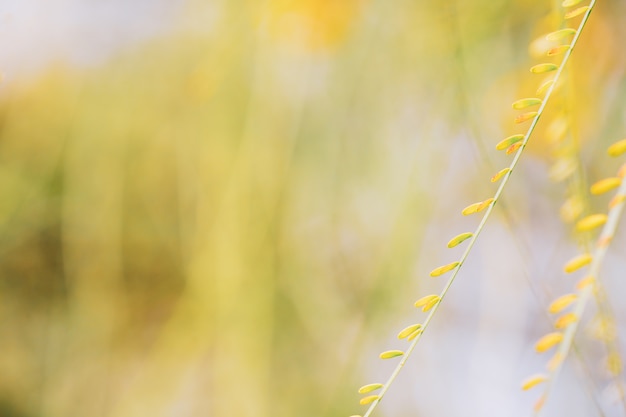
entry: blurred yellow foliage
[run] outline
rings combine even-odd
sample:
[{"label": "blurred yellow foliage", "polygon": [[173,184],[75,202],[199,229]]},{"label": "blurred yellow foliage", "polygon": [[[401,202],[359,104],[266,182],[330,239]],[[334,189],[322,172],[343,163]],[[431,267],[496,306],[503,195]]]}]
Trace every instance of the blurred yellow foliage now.
[{"label": "blurred yellow foliage", "polygon": [[273,40],[313,51],[331,49],[344,42],[359,16],[360,10],[363,6],[364,0],[344,0],[340,1],[326,0],[269,0],[266,9],[262,9],[260,19],[263,27]]},{"label": "blurred yellow foliage", "polygon": [[[541,80],[504,58],[526,52],[501,41],[504,31],[535,26],[515,10],[527,11],[541,2],[486,1],[453,4],[351,0],[271,0],[212,3],[215,21],[204,33],[180,24],[170,34],[139,45],[124,46],[101,65],[83,68],[66,63],[45,68],[33,79],[10,73],[0,86],[0,382],[0,414],[27,417],[155,416],[272,417],[347,415],[354,407],[356,381],[372,369],[362,366],[361,354],[388,329],[388,317],[406,313],[401,297],[413,298],[419,289],[441,247],[421,244],[432,224],[447,224],[433,235],[457,234],[466,227],[447,219],[493,184],[480,184],[494,169],[471,155],[479,138],[465,133],[472,124],[502,133],[490,145],[512,134],[512,100],[532,96]],[[568,99],[548,111],[580,121],[586,139],[602,119],[598,84],[623,56],[613,23],[600,11],[591,22],[572,69],[575,100]],[[548,144],[540,141],[549,125],[543,122],[530,144],[532,154],[545,157]],[[488,114],[468,116],[476,106],[459,96],[482,99]],[[456,317],[461,328],[474,328],[475,322]],[[434,271],[438,274],[456,268],[454,262]],[[479,210],[493,203],[487,200],[477,204]],[[512,28],[503,25],[509,12]],[[537,202],[541,195],[521,200]]]}]

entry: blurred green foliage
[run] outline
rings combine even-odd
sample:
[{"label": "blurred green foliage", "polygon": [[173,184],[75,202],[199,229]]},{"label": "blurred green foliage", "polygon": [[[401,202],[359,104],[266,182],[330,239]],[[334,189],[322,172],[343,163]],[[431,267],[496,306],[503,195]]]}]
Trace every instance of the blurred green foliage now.
[{"label": "blurred green foliage", "polygon": [[[468,186],[496,166],[480,150],[495,143],[508,106],[526,67],[528,40],[550,4],[534,1],[415,2],[303,0],[269,2],[215,2],[211,8],[218,17],[202,31],[179,26],[173,34],[122,50],[100,68],[82,69],[56,63],[35,79],[4,81],[0,97],[0,415],[25,417],[98,416],[335,416],[355,412],[356,388],[364,379],[363,358],[389,330],[389,319],[405,313],[404,305],[417,294],[416,272],[434,267],[429,258],[418,257],[425,228],[432,217],[441,221],[463,206]],[[480,165],[449,189],[453,199],[437,188],[458,157],[469,167],[481,158]],[[474,151],[451,157],[451,148],[467,146],[467,134]],[[190,17],[204,6],[189,3]]]}]

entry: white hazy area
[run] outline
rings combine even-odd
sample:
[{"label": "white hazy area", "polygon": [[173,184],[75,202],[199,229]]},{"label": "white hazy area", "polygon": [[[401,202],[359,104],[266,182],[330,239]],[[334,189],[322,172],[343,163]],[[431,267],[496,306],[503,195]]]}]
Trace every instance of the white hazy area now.
[{"label": "white hazy area", "polygon": [[183,16],[185,0],[122,0],[100,1],[70,0],[2,0],[0,4],[0,69],[6,79],[32,75],[48,64],[63,63],[82,67],[97,66],[121,48],[127,48],[147,40],[170,33],[177,25]]}]

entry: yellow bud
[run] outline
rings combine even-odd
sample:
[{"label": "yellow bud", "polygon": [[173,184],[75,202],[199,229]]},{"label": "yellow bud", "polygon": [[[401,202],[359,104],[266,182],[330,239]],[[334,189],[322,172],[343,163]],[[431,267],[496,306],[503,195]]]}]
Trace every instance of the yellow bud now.
[{"label": "yellow bud", "polygon": [[540,73],[544,73],[556,70],[558,67],[557,65],[549,63],[545,63],[541,64],[538,64],[530,68],[530,72],[538,74]]},{"label": "yellow bud", "polygon": [[573,272],[591,263],[593,258],[590,254],[583,254],[571,259],[565,264],[564,268],[564,272],[569,273]]},{"label": "yellow bud", "polygon": [[539,412],[545,403],[545,398],[546,400],[545,394],[544,394],[537,400],[533,407],[534,412],[537,413]]},{"label": "yellow bud", "polygon": [[576,34],[576,30],[575,30],[571,28],[566,28],[551,33],[545,36],[548,41],[557,41],[559,40],[567,37]]},{"label": "yellow bud", "polygon": [[414,332],[410,334],[407,338],[407,341],[411,341],[413,340],[423,332],[423,328],[419,328]]},{"label": "yellow bud", "polygon": [[428,304],[433,300],[439,299],[439,295],[431,294],[433,295],[428,295],[421,298],[414,303],[415,307],[422,307]]},{"label": "yellow bud", "polygon": [[588,286],[593,284],[594,280],[594,277],[592,276],[586,276],[586,277],[582,279],[576,284],[576,288],[577,290],[581,290]]},{"label": "yellow bud", "polygon": [[619,194],[614,197],[613,197],[609,203],[609,209],[612,209],[618,205],[622,203],[626,200],[626,195],[620,194]]},{"label": "yellow bud", "polygon": [[621,357],[620,357],[619,353],[615,352],[611,352],[606,359],[606,363],[607,369],[612,375],[616,376],[620,374],[622,370],[623,366]]},{"label": "yellow bud", "polygon": [[491,178],[491,182],[496,182],[509,172],[512,170],[508,167],[501,170],[493,176]]},{"label": "yellow bud", "polygon": [[557,329],[563,329],[569,325],[579,320],[575,313],[566,313],[555,321],[554,327]]},{"label": "yellow bud", "polygon": [[554,84],[555,80],[551,79],[553,80],[549,80],[541,84],[538,88],[536,92],[537,95],[542,95]]},{"label": "yellow bud", "polygon": [[468,206],[462,210],[462,214],[464,215],[468,215],[476,213],[481,211],[490,205],[494,200],[494,198],[490,198],[481,202],[474,203]]},{"label": "yellow bud", "polygon": [[609,147],[607,151],[610,156],[615,157],[620,155],[626,152],[626,139],[623,139],[617,142],[616,142]]},{"label": "yellow bud", "polygon": [[374,383],[372,384],[368,384],[363,386],[359,388],[358,393],[363,394],[382,388],[384,385],[380,383]]},{"label": "yellow bud", "polygon": [[548,56],[552,56],[560,54],[565,52],[570,49],[570,45],[560,45],[555,47],[554,47],[549,50],[548,50],[547,54]]},{"label": "yellow bud", "polygon": [[562,341],[563,337],[563,334],[559,332],[554,332],[545,335],[537,341],[535,345],[535,349],[538,353],[542,353],[548,350]]},{"label": "yellow bud", "polygon": [[562,3],[562,7],[569,7],[573,6],[582,2],[584,0],[564,0]]},{"label": "yellow bud", "polygon": [[380,397],[377,395],[371,395],[366,397],[365,397],[360,400],[360,405],[364,405],[369,404],[379,399]]},{"label": "yellow bud", "polygon": [[496,146],[496,150],[503,150],[518,142],[523,140],[525,136],[524,134],[517,134],[508,137],[499,142]]},{"label": "yellow bud", "polygon": [[464,241],[472,237],[474,233],[467,232],[466,233],[462,233],[454,237],[448,242],[447,246],[448,248],[452,248],[458,245]]},{"label": "yellow bud", "polygon": [[621,184],[621,178],[617,177],[610,177],[599,181],[593,184],[590,188],[590,192],[595,195],[601,194],[609,191],[617,187]]},{"label": "yellow bud", "polygon": [[430,276],[433,277],[437,277],[443,275],[443,274],[452,270],[457,267],[460,263],[461,262],[452,262],[452,263],[436,268],[430,272]]},{"label": "yellow bud", "polygon": [[404,352],[403,352],[399,350],[388,350],[390,351],[385,351],[380,354],[379,357],[382,359],[388,359],[404,355]]},{"label": "yellow bud", "polygon": [[518,110],[523,109],[529,107],[542,104],[542,100],[538,98],[524,98],[516,101],[512,103],[512,108]]},{"label": "yellow bud", "polygon": [[422,328],[422,324],[415,324],[408,326],[405,328],[397,335],[398,339],[403,339],[407,337],[416,331]]},{"label": "yellow bud", "polygon": [[422,309],[423,312],[427,312],[428,311],[433,307],[440,302],[440,298],[439,297],[435,297],[437,298],[431,299],[427,304],[426,303]]},{"label": "yellow bud", "polygon": [[547,376],[542,374],[536,374],[526,379],[522,384],[522,390],[528,390],[537,385],[547,380]]},{"label": "yellow bud", "polygon": [[588,231],[593,229],[606,223],[608,216],[605,214],[599,213],[601,214],[593,214],[585,217],[577,222],[576,226],[576,230],[580,232],[584,231]]},{"label": "yellow bud", "polygon": [[514,121],[515,123],[519,124],[532,119],[535,118],[538,114],[538,112],[534,111],[532,112],[528,112],[520,115],[515,118]]},{"label": "yellow bud", "polygon": [[565,222],[569,223],[575,220],[581,214],[584,209],[584,206],[581,198],[577,196],[569,197],[561,207],[560,212],[561,217]]},{"label": "yellow bud", "polygon": [[570,19],[578,16],[588,11],[591,8],[588,6],[583,6],[566,13],[564,16],[564,19]]},{"label": "yellow bud", "polygon": [[553,356],[548,362],[546,366],[547,369],[551,372],[553,371],[562,363],[563,359],[563,355],[562,355],[558,352],[556,352]]},{"label": "yellow bud", "polygon": [[560,297],[554,300],[549,306],[548,310],[551,314],[555,314],[560,312],[570,305],[573,302],[577,299],[577,295],[572,293],[573,294],[567,294]]}]

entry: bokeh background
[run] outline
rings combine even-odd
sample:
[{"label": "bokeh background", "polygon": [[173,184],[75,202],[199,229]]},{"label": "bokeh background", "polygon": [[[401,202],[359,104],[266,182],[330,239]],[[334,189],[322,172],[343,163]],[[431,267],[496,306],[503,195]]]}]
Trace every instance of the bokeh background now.
[{"label": "bokeh background", "polygon": [[[462,248],[445,249],[449,237],[476,228],[478,217],[462,218],[461,208],[492,195],[496,188],[488,179],[511,159],[493,148],[500,139],[516,132],[510,102],[533,94],[541,79],[527,70],[538,61],[530,42],[561,26],[559,2],[531,0],[395,0],[201,0],[155,1],[5,0],[0,3],[0,265],[0,417],[111,417],[176,416],[246,417],[343,416],[364,413],[356,389],[367,382],[384,382],[395,364],[378,360],[379,351],[405,347],[394,336],[405,326],[424,318],[411,304],[422,295],[441,290],[443,280],[427,277],[432,268],[459,258]],[[528,416],[539,392],[520,392],[520,380],[542,369],[548,358],[535,355],[532,343],[551,328],[545,309],[551,299],[570,290],[578,277],[564,276],[561,265],[585,244],[562,219],[564,202],[590,181],[614,174],[620,162],[607,159],[605,146],[626,136],[626,58],[622,40],[626,38],[626,3],[600,0],[577,47],[560,96],[556,96],[469,260],[407,366],[375,413],[380,416]],[[604,371],[602,343],[582,341],[547,403],[548,416],[625,416],[616,394],[616,382]],[[622,231],[616,238],[603,268],[610,305],[622,334],[626,239]],[[564,116],[567,147],[551,144],[550,120]],[[603,211],[609,197],[583,201],[584,211]],[[556,165],[566,153],[575,163]],[[591,318],[581,336],[594,333]]]}]

